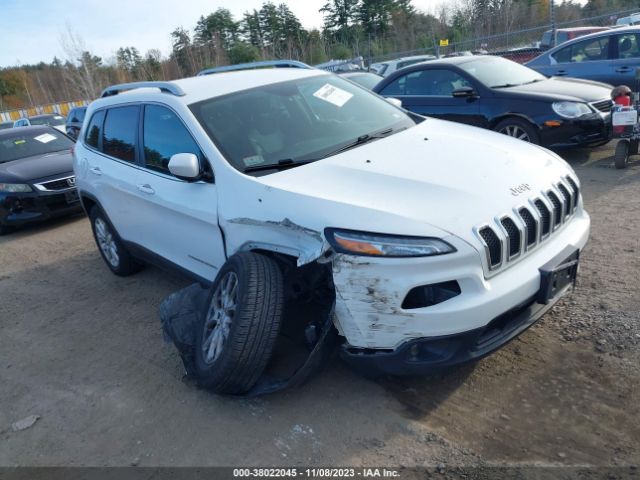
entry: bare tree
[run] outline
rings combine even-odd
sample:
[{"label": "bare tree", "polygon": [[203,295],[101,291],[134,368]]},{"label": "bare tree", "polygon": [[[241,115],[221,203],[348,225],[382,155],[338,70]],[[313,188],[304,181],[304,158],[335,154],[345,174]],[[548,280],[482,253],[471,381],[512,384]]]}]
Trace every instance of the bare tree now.
[{"label": "bare tree", "polygon": [[97,97],[99,88],[99,67],[101,63],[101,59],[92,55],[87,49],[83,39],[67,25],[65,32],[61,33],[60,37],[60,41],[62,48],[65,53],[69,67],[64,70],[69,80],[81,93],[85,99],[92,99]]}]

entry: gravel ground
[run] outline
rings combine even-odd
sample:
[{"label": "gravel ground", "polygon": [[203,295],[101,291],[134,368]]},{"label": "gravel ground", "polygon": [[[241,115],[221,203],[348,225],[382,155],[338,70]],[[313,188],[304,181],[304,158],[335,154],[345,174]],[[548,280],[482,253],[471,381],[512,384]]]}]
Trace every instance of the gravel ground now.
[{"label": "gravel ground", "polygon": [[578,288],[528,331],[499,352],[478,363],[435,377],[370,381],[358,376],[336,360],[308,384],[276,395],[246,401],[221,397],[202,391],[183,379],[180,360],[173,347],[163,342],[157,311],[161,299],[189,282],[151,267],[124,280],[108,273],[93,243],[87,219],[80,217],[52,222],[0,238],[0,466],[85,465],[89,466],[344,465],[431,466],[439,474],[456,476],[459,467],[515,466],[533,465],[630,468],[640,463],[639,347],[640,343],[640,162],[621,172],[611,168],[613,144],[592,151],[581,150],[564,153],[582,180],[585,204],[593,219],[592,237],[583,254]]}]

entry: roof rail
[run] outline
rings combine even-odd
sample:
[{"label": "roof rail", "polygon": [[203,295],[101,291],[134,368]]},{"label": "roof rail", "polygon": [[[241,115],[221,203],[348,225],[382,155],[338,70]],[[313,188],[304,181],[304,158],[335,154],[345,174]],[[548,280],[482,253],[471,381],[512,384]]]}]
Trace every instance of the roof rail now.
[{"label": "roof rail", "polygon": [[253,62],[231,65],[211,68],[200,71],[196,76],[201,76],[225,72],[244,70],[264,68],[292,68],[313,69],[310,66],[302,62],[294,60],[272,60],[266,61]]},{"label": "roof rail", "polygon": [[143,81],[139,82],[135,82],[115,85],[106,88],[101,95],[102,98],[116,95],[122,92],[140,88],[157,88],[162,92],[171,94],[177,96],[184,96],[185,92],[178,86],[170,82],[156,81]]}]

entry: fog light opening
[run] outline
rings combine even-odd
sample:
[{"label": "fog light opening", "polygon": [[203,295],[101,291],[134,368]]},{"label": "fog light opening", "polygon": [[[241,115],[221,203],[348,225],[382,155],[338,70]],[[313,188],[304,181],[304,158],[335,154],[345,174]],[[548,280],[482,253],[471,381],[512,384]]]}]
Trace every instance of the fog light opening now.
[{"label": "fog light opening", "polygon": [[449,281],[416,287],[409,291],[400,308],[407,309],[412,309],[428,307],[442,303],[460,294],[461,290],[457,281]]}]

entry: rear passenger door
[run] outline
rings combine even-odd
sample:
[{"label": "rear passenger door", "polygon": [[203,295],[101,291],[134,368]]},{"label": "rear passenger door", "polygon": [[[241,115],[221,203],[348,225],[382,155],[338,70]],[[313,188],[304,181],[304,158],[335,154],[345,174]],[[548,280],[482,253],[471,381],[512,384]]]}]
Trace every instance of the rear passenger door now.
[{"label": "rear passenger door", "polygon": [[137,232],[136,237],[141,246],[166,260],[203,278],[212,281],[225,258],[221,232],[218,225],[217,210],[217,192],[215,182],[202,180],[190,182],[176,178],[169,172],[168,165],[171,156],[178,153],[193,153],[199,158],[202,170],[212,171],[199,146],[178,115],[168,107],[156,104],[142,105],[139,145],[140,166],[133,175],[135,220]]},{"label": "rear passenger door", "polygon": [[611,80],[607,82],[614,85],[626,85],[635,90],[635,72],[636,68],[640,67],[640,34],[631,32],[612,36],[613,44],[614,58],[611,63]]},{"label": "rear passenger door", "polygon": [[138,233],[135,215],[134,205],[137,194],[135,186],[131,178],[137,167],[136,141],[140,108],[137,104],[100,110],[93,114],[86,131],[85,146],[93,151],[86,159],[90,181],[99,200],[107,215],[122,238],[129,241],[136,241]]}]

